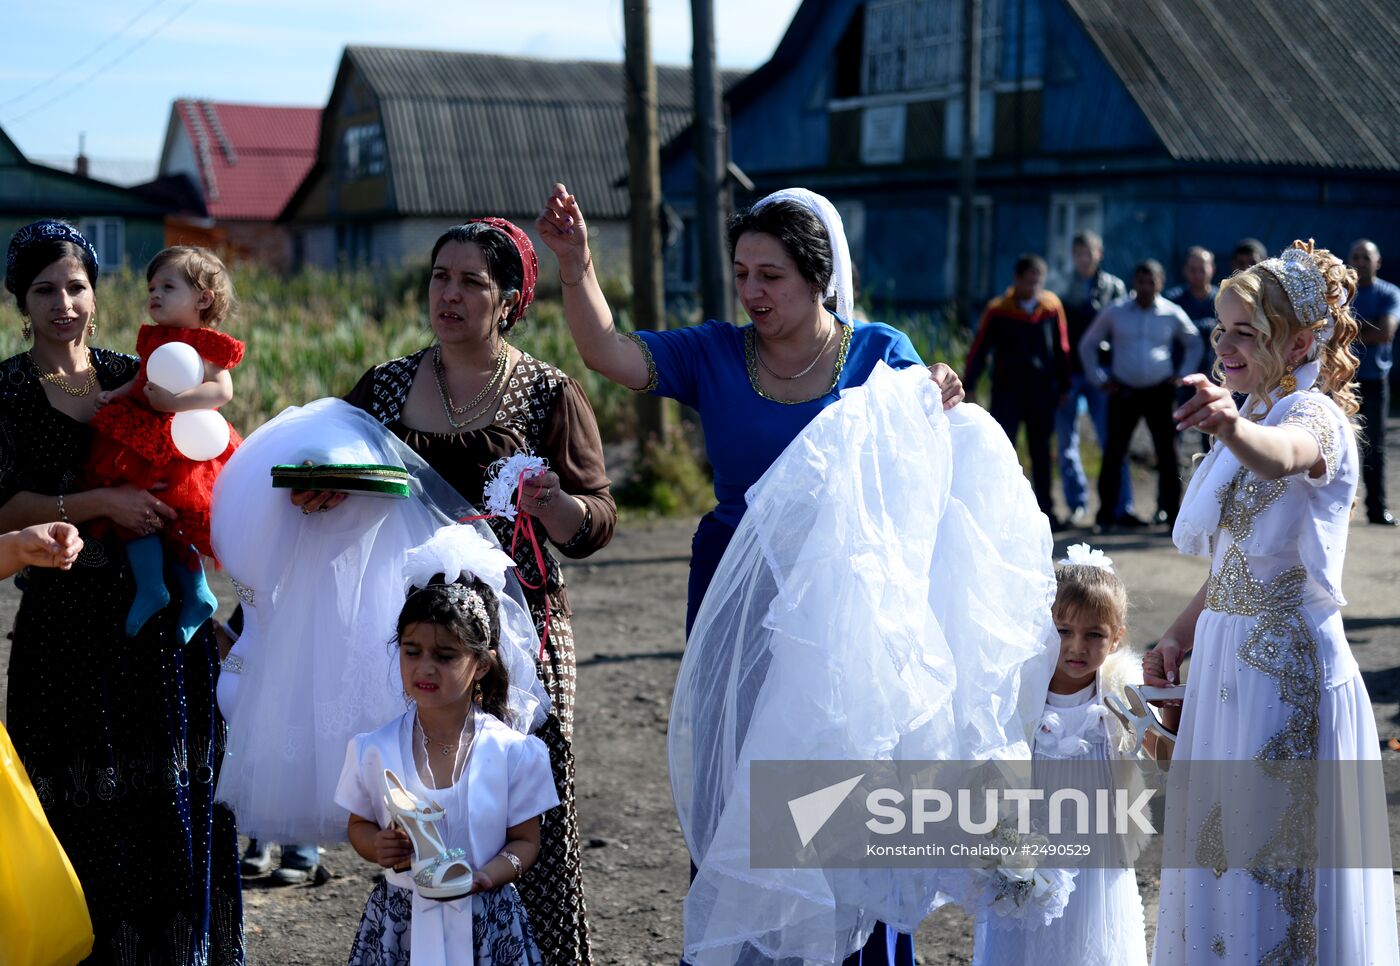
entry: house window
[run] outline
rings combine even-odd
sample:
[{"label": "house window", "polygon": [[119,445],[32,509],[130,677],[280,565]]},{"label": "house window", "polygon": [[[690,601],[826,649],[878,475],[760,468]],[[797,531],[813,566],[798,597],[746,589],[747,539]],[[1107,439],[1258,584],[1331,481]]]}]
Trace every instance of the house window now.
[{"label": "house window", "polygon": [[343,223],[335,225],[335,239],[337,255],[341,264],[348,267],[357,267],[370,264],[373,256],[372,246],[373,224],[357,223]]},{"label": "house window", "polygon": [[81,220],[80,231],[94,245],[100,266],[105,270],[125,266],[124,220],[117,218],[91,218]]},{"label": "house window", "polygon": [[866,165],[895,164],[903,162],[905,153],[906,104],[885,104],[866,107],[862,112],[862,126],[860,148],[861,162]]},{"label": "house window", "polygon": [[346,180],[351,181],[383,174],[385,167],[385,148],[382,125],[378,122],[356,125],[346,129],[342,137],[342,161]]},{"label": "house window", "polygon": [[[961,85],[964,35],[962,4],[951,0],[869,0],[865,8],[863,94],[888,94],[956,87]],[[1005,0],[983,0],[981,70],[983,80],[995,79],[998,75]]]},{"label": "house window", "polygon": [[[992,222],[993,206],[991,196],[978,195],[974,196],[968,291],[973,298],[980,300],[990,297],[993,291],[992,264]],[[958,231],[961,199],[955,195],[949,198],[945,276],[945,292],[950,299],[957,290]]]},{"label": "house window", "polygon": [[694,216],[684,216],[667,206],[665,210],[664,280],[668,290],[679,290],[695,287],[697,273],[697,236],[698,228]]},{"label": "house window", "polygon": [[1072,239],[1078,233],[1089,229],[1103,236],[1103,209],[1102,196],[1097,194],[1052,194],[1050,202],[1049,235],[1047,248],[1049,272],[1047,286],[1056,291],[1063,291],[1073,276]]}]

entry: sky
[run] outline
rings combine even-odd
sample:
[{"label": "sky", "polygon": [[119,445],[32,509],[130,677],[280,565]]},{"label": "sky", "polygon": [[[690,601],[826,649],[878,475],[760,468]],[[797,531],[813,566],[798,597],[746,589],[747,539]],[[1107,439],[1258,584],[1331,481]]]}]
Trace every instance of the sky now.
[{"label": "sky", "polygon": [[[324,106],[344,46],[351,43],[479,51],[555,59],[621,60],[623,48],[622,0],[103,0],[0,0],[0,127],[29,159],[53,165],[76,154],[81,132],[88,156],[108,163],[108,171],[145,169],[153,176],[173,100],[186,96],[239,102]],[[753,69],[769,59],[801,0],[715,0],[717,56],[721,67]],[[689,0],[651,0],[653,56],[660,64],[685,64],[692,56]]]}]

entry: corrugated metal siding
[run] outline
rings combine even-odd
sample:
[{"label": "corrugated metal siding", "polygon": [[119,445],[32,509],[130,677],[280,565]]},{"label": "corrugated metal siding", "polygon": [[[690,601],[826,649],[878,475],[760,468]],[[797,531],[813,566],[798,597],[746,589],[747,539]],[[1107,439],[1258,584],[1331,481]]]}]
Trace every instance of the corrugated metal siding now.
[{"label": "corrugated metal siding", "polygon": [[[554,180],[563,180],[578,195],[588,214],[601,218],[624,218],[628,210],[627,190],[616,184],[627,172],[623,74],[621,64],[544,61],[467,53],[351,46],[345,53],[379,98],[396,214],[411,216],[491,212],[516,216],[537,212]],[[689,123],[691,94],[688,69],[658,67],[660,134],[663,144]]]},{"label": "corrugated metal siding", "polygon": [[1140,107],[1173,157],[1181,160],[1303,165],[1378,170],[1400,170],[1400,26],[1393,3],[1382,0],[1357,0],[1341,5],[1318,0],[1162,0],[1066,0]]}]

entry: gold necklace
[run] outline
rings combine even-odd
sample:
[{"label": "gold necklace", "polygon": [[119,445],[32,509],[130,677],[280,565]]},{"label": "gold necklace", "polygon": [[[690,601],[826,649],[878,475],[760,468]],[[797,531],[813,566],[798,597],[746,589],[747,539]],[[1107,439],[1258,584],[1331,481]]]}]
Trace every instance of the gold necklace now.
[{"label": "gold necklace", "polygon": [[830,344],[835,329],[834,325],[828,328],[826,335],[817,353],[809,364],[799,372],[790,376],[781,375],[772,370],[763,359],[761,353],[755,349],[759,364],[767,373],[775,378],[791,381],[799,379],[811,372],[817,363],[823,356]]},{"label": "gold necklace", "polygon": [[[474,399],[465,406],[459,408],[454,405],[446,385],[445,374],[439,346],[434,346],[433,363],[434,377],[449,425],[455,430],[461,430],[481,416],[486,404],[491,403],[504,384],[507,365],[509,345],[503,341],[497,357],[493,374]],[[457,416],[466,417],[459,422]]]},{"label": "gold necklace", "polygon": [[39,368],[37,361],[33,357],[32,350],[28,353],[31,363],[42,380],[58,388],[69,395],[78,398],[86,397],[97,385],[97,376],[92,357],[91,350],[85,347],[86,377],[81,388],[76,388],[64,381],[58,372],[47,372]]}]

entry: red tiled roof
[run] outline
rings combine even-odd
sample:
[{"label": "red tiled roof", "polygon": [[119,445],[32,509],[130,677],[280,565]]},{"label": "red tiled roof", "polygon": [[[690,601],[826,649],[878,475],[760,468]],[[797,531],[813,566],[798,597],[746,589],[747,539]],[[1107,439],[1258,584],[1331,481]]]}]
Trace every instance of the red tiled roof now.
[{"label": "red tiled roof", "polygon": [[316,158],[321,110],[317,108],[279,107],[182,99],[176,101],[175,112],[192,144],[209,214],[216,219],[274,221]]}]

